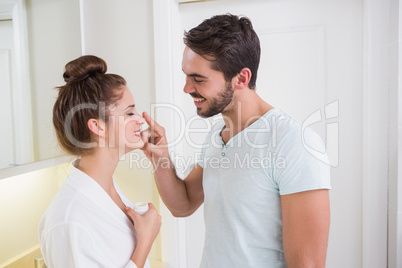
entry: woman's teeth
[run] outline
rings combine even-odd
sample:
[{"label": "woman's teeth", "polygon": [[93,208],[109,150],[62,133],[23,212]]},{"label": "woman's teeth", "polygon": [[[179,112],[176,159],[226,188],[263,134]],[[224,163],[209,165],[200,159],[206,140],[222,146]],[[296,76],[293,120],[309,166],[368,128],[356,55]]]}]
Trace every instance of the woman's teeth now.
[{"label": "woman's teeth", "polygon": [[141,136],[140,131],[136,131],[138,132],[134,132],[134,136]]}]

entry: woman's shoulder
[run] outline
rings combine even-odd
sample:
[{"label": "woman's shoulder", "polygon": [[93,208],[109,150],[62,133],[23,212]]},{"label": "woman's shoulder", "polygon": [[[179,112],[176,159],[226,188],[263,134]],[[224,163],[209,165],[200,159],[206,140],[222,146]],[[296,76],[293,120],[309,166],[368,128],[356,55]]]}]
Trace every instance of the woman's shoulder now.
[{"label": "woman's shoulder", "polygon": [[62,185],[55,197],[54,197],[46,211],[42,217],[39,226],[40,232],[45,232],[51,230],[57,226],[67,225],[72,224],[80,223],[85,224],[85,219],[88,215],[88,205],[85,196],[78,190],[70,184],[67,177],[66,182]]}]

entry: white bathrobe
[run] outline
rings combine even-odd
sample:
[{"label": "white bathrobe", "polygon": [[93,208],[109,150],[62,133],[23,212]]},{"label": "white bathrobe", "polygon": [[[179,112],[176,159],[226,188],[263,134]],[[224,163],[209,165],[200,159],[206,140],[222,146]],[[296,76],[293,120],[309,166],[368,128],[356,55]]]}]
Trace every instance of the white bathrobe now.
[{"label": "white bathrobe", "polygon": [[[127,267],[132,268],[137,266],[130,260],[137,243],[137,236],[134,226],[123,212],[113,201],[100,185],[73,165],[69,175],[42,218],[39,225],[39,232],[41,249],[46,265],[50,268],[71,268],[75,267],[90,268],[104,267],[111,268]],[[133,207],[133,205],[122,192],[116,183],[113,183],[121,199],[126,206]],[[148,259],[144,267],[150,267]]]}]

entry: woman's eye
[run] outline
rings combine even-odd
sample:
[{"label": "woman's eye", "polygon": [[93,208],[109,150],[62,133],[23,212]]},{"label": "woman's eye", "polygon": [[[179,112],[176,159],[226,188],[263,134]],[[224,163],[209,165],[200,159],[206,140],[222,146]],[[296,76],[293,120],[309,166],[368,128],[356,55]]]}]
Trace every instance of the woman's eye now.
[{"label": "woman's eye", "polygon": [[129,116],[131,116],[135,115],[135,113],[128,113]]}]

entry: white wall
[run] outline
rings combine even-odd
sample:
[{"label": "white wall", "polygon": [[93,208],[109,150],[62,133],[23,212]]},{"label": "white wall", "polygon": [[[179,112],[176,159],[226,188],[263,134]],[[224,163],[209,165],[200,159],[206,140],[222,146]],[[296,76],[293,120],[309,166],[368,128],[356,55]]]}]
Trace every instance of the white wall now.
[{"label": "white wall", "polygon": [[1,217],[0,224],[0,268],[16,257],[22,257],[20,254],[37,248],[39,243],[38,230],[39,220],[45,211],[58,190],[59,186],[69,170],[69,165],[62,164],[57,166],[40,170],[9,178],[0,180],[0,213]]},{"label": "white wall", "polygon": [[112,1],[104,0],[83,0],[84,36],[84,54],[92,54],[102,58],[108,63],[108,72],[116,73],[124,77],[127,81],[128,86],[134,96],[138,112],[150,110],[150,106],[154,101],[154,74],[152,11],[152,1],[146,0],[135,0],[137,1],[123,0]]},{"label": "white wall", "polygon": [[53,105],[57,96],[57,92],[54,88],[64,84],[63,77],[64,67],[67,62],[81,55],[80,36],[79,0],[60,0],[56,1],[38,0],[26,0],[27,14],[28,38],[29,45],[32,99],[35,160],[42,160],[62,154],[55,137],[51,118]]}]

